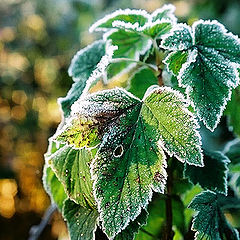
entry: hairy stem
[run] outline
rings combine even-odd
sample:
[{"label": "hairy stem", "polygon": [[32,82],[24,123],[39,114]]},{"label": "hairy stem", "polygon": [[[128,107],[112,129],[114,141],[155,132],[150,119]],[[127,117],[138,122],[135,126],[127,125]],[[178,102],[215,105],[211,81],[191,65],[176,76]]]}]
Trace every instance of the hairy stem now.
[{"label": "hairy stem", "polygon": [[53,214],[57,209],[57,207],[54,203],[53,205],[50,205],[48,209],[46,211],[40,224],[35,226],[32,226],[29,233],[30,233],[30,236],[28,240],[37,240],[40,236],[42,232],[48,223],[51,218]]},{"label": "hairy stem", "polygon": [[111,63],[115,63],[125,61],[130,62],[134,62],[141,66],[146,66],[150,68],[152,70],[156,72],[158,71],[158,70],[157,66],[153,65],[154,64],[149,64],[144,62],[132,59],[126,58],[115,58],[111,60]]}]

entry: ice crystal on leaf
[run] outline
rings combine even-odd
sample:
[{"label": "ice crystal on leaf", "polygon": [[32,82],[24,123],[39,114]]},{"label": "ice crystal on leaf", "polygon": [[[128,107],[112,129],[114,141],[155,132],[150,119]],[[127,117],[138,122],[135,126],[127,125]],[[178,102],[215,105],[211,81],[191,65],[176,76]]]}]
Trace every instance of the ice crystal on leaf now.
[{"label": "ice crystal on leaf", "polygon": [[[210,130],[214,130],[217,125],[228,100],[230,99],[231,93],[231,89],[236,87],[239,83],[239,75],[237,69],[239,67],[240,59],[239,53],[240,51],[240,40],[235,36],[227,31],[223,25],[216,21],[205,21],[201,20],[196,22],[195,22],[191,28],[183,24],[178,24],[169,34],[164,36],[161,45],[162,48],[174,52],[169,55],[165,61],[168,65],[168,69],[178,76],[179,85],[186,88],[186,93],[192,102],[194,107],[197,112],[198,116]],[[180,54],[179,51],[185,51]],[[188,55],[187,60],[186,59],[186,54]]]},{"label": "ice crystal on leaf", "polygon": [[94,181],[94,193],[104,230],[109,237],[113,237],[127,226],[129,222],[134,220],[140,213],[141,209],[146,207],[154,191],[163,193],[166,180],[166,158],[164,150],[169,154],[174,156],[181,161],[190,164],[201,166],[203,165],[200,143],[200,137],[197,131],[198,126],[193,116],[187,109],[187,105],[182,95],[178,92],[166,87],[158,88],[150,88],[145,95],[142,101],[126,91],[118,88],[99,92],[88,95],[75,103],[72,108],[72,117],[60,133],[56,134],[55,139],[67,142],[75,147],[80,147],[79,142],[74,140],[75,136],[79,134],[84,135],[90,131],[83,129],[78,132],[76,126],[81,125],[83,119],[87,118],[95,124],[89,128],[96,130],[100,142],[97,146],[98,150],[92,164],[92,174]]}]

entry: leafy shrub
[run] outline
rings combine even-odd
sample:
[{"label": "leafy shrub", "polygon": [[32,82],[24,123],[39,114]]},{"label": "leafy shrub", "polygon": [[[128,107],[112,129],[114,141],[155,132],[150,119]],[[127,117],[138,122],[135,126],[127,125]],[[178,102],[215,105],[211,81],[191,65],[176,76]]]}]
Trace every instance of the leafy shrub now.
[{"label": "leafy shrub", "polygon": [[[68,71],[74,82],[66,97],[58,99],[64,115],[55,135],[49,139],[49,149],[45,156],[46,161],[43,180],[45,188],[62,213],[67,223],[71,239],[95,240],[96,228],[99,235],[105,233],[108,239],[174,239],[190,239],[186,226],[190,224],[193,214],[186,206],[198,212],[193,218],[192,230],[196,231],[195,239],[239,239],[238,231],[229,224],[224,214],[230,203],[235,201],[239,203],[237,190],[239,183],[239,171],[232,171],[239,163],[239,148],[235,148],[236,142],[231,144],[222,152],[214,152],[202,146],[199,122],[203,123],[209,130],[214,131],[218,124],[233,90],[239,85],[240,39],[227,31],[223,25],[216,21],[197,21],[191,26],[177,22],[172,5],[166,5],[150,14],[143,10],[119,10],[98,21],[90,27],[90,31],[104,31],[103,38],[81,50],[74,56]],[[232,115],[233,111],[229,110],[225,112],[230,116],[230,124],[237,130],[239,122]],[[116,88],[108,89],[116,79],[120,79],[127,74],[128,78],[127,82],[119,81],[115,84]],[[93,88],[101,82],[104,90],[95,92]],[[235,104],[238,112],[237,99],[231,106]],[[189,200],[194,197],[188,206]]]}]

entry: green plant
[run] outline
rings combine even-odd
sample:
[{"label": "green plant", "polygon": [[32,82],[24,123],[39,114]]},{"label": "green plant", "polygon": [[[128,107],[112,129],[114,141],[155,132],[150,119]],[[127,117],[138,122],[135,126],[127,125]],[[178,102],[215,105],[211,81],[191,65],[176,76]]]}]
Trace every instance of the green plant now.
[{"label": "green plant", "polygon": [[[62,213],[67,223],[71,239],[95,239],[95,234],[102,235],[96,239],[168,239],[192,239],[191,230],[187,229],[193,217],[193,228],[197,233],[194,239],[239,239],[238,231],[229,224],[224,214],[226,209],[239,208],[239,150],[234,142],[227,145],[224,153],[214,151],[202,146],[199,123],[203,122],[201,129],[207,128],[213,131],[218,124],[232,92],[239,84],[240,44],[238,37],[228,32],[223,25],[216,21],[197,21],[191,27],[177,22],[172,5],[166,5],[150,14],[143,10],[119,10],[95,23],[89,31],[104,31],[103,39],[95,42],[77,53],[71,62],[69,73],[74,82],[66,97],[58,99],[64,115],[56,133],[49,141],[49,149],[45,156],[46,161],[43,180],[45,188]],[[103,88],[108,88],[115,79],[119,79],[128,73],[128,80],[116,83],[122,88],[108,89],[91,93],[97,83],[102,82]],[[230,108],[226,112],[234,129],[238,129],[239,106],[237,106],[238,117]],[[196,216],[188,207],[198,211]],[[235,99],[231,106],[238,105]]]}]

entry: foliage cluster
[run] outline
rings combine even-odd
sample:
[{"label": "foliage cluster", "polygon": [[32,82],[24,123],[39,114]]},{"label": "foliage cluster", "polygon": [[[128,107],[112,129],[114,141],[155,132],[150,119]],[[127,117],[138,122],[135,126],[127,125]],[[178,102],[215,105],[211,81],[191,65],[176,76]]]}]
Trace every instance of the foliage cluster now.
[{"label": "foliage cluster", "polygon": [[[239,162],[239,140],[231,141],[223,151],[214,152],[202,145],[201,130],[206,128],[214,132],[233,92],[233,97],[225,113],[229,119],[229,125],[237,136],[239,132],[239,88],[240,40],[217,21],[197,21],[191,26],[177,22],[173,5],[166,5],[150,14],[143,10],[118,10],[93,24],[89,32],[98,31],[104,32],[102,39],[79,51],[74,57],[69,68],[69,74],[74,82],[66,97],[58,99],[64,115],[56,133],[49,140],[49,148],[45,156],[44,185],[52,200],[58,207],[67,223],[69,232],[72,240],[91,240],[100,235],[110,239],[191,239],[188,228],[193,217],[192,228],[196,232],[195,239],[239,239],[239,233],[228,221],[225,214],[228,209],[239,208],[239,187],[240,183]],[[128,75],[127,82],[121,82],[120,87],[109,89],[115,79],[120,79],[124,75]],[[94,86],[101,82],[106,90],[94,92]],[[194,209],[198,214],[193,214]]]}]

